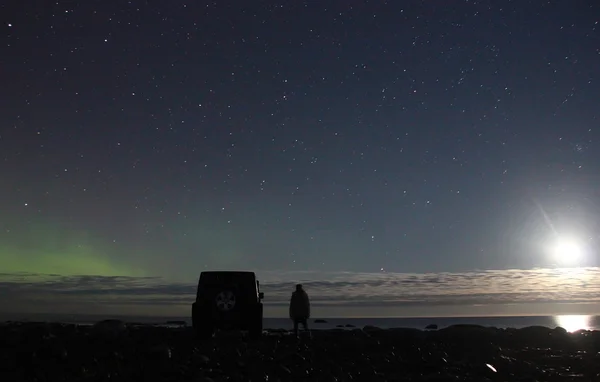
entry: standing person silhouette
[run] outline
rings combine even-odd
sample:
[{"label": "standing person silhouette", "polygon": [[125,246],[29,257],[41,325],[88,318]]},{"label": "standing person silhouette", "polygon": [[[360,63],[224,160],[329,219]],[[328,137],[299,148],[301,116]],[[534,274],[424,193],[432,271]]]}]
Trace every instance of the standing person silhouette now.
[{"label": "standing person silhouette", "polygon": [[299,324],[302,324],[304,331],[308,332],[311,337],[307,322],[310,317],[310,303],[308,295],[303,288],[302,284],[296,284],[296,290],[292,294],[290,302],[289,314],[294,323],[294,333],[297,338],[299,334],[298,330],[299,328]]}]

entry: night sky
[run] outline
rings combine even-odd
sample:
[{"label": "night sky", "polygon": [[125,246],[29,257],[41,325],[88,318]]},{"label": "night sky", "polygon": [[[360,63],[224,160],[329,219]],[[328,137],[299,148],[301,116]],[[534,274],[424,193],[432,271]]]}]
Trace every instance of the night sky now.
[{"label": "night sky", "polygon": [[[560,278],[551,269],[565,265],[583,267],[575,276],[599,279],[597,248],[600,235],[600,6],[597,1],[249,1],[52,1],[4,1],[0,7],[0,269],[6,280],[0,293],[6,300],[16,290],[31,288],[48,273],[63,281],[70,277],[103,286],[112,302],[119,299],[116,275],[131,283],[156,280],[153,296],[176,287],[191,293],[200,271],[211,269],[253,269],[280,295],[283,304],[296,281],[314,281],[313,296],[318,301],[319,282],[327,281],[349,300],[388,303],[376,280],[401,280],[389,295],[409,294],[411,280],[424,297],[407,305],[447,304],[432,297],[460,282],[462,299],[483,287],[497,297],[502,288],[485,280],[486,270],[524,275],[535,267]],[[524,290],[520,302],[562,301],[561,295]],[[600,300],[600,292],[579,281],[580,302]],[[573,254],[558,257],[554,251],[561,241],[570,243]],[[75,296],[56,292],[68,300],[94,291],[92,286]],[[193,298],[185,295],[180,302],[185,311]],[[479,281],[465,282],[466,271]],[[144,295],[130,290],[129,299]]]}]

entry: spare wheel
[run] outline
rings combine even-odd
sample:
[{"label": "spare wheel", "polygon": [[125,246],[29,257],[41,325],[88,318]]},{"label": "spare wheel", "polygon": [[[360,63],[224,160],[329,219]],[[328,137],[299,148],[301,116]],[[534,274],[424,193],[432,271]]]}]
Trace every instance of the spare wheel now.
[{"label": "spare wheel", "polygon": [[235,306],[236,300],[235,294],[231,291],[222,291],[216,295],[215,302],[218,310],[225,312],[232,310]]}]

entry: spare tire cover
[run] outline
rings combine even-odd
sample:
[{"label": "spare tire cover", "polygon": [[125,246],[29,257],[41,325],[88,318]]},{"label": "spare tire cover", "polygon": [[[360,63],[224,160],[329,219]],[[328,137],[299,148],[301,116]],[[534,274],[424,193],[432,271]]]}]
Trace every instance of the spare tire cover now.
[{"label": "spare tire cover", "polygon": [[236,304],[236,296],[232,291],[226,290],[227,291],[222,291],[216,295],[215,300],[216,305],[218,310],[225,312],[232,310]]}]

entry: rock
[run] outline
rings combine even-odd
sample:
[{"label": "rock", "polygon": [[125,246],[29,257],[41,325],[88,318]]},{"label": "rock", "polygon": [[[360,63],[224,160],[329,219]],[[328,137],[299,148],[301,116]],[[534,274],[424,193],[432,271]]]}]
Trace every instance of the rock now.
[{"label": "rock", "polygon": [[124,322],[120,320],[112,319],[102,320],[93,325],[93,334],[100,336],[104,336],[115,337],[122,335],[126,332],[127,328]]},{"label": "rock", "polygon": [[286,334],[290,331],[288,329],[280,328],[276,329],[269,329],[267,330],[267,334],[273,334],[277,335]]},{"label": "rock", "polygon": [[173,321],[167,321],[166,324],[168,325],[172,325],[187,326],[187,322],[185,321],[181,321],[175,320]]},{"label": "rock", "polygon": [[56,341],[52,341],[49,343],[44,344],[33,354],[37,357],[49,360],[62,361],[67,359],[69,354],[63,343]]},{"label": "rock", "polygon": [[344,327],[349,328],[355,328],[355,326],[351,324],[347,324],[345,325],[344,326]]},{"label": "rock", "polygon": [[164,344],[156,345],[150,347],[145,351],[147,358],[152,360],[161,361],[171,359],[172,355],[171,349],[168,345]]},{"label": "rock", "polygon": [[427,333],[421,330],[414,328],[392,328],[387,330],[382,330],[382,332],[387,333],[390,337],[401,338],[405,340],[409,340],[412,341],[418,339],[423,339],[427,338]]},{"label": "rock", "polygon": [[286,374],[292,374],[291,370],[287,367],[283,365],[280,365],[280,369]]},{"label": "rock", "polygon": [[553,329],[541,326],[528,326],[530,327],[526,327],[519,329],[517,329],[521,334],[529,336],[543,336],[543,337],[552,335]]},{"label": "rock", "polygon": [[329,323],[326,320],[322,319],[315,319],[314,322],[316,324],[320,324]]},{"label": "rock", "polygon": [[[123,330],[122,324],[105,322],[91,327],[79,327],[65,325],[17,324],[0,325],[0,380],[48,380],[57,381],[130,380],[235,381],[358,381],[362,380],[375,381],[556,381],[568,379],[596,380],[600,370],[597,354],[600,350],[600,333],[592,331],[569,333],[561,328],[552,329],[539,327],[507,330],[470,325],[459,325],[432,331],[404,328],[385,329],[369,326],[357,329],[314,330],[312,341],[297,341],[293,338],[270,330],[257,341],[248,342],[241,336],[217,336],[211,341],[195,341],[192,328],[166,328],[143,326]],[[89,333],[119,333],[111,342],[90,341]],[[10,378],[5,378],[4,370],[11,370]]]},{"label": "rock", "polygon": [[430,324],[425,327],[426,330],[436,330],[438,329],[438,325],[436,324]]},{"label": "rock", "polygon": [[553,334],[556,335],[563,335],[563,336],[568,334],[567,330],[565,328],[561,327],[556,327],[554,330]]},{"label": "rock", "polygon": [[211,361],[210,360],[207,356],[200,354],[199,354],[195,356],[195,360],[198,364],[203,365],[207,364]]},{"label": "rock", "polygon": [[452,325],[438,330],[432,333],[432,335],[437,335],[446,337],[456,337],[465,339],[466,338],[485,336],[485,337],[494,335],[499,329],[491,327],[485,327],[480,325],[462,324],[459,325]]}]

